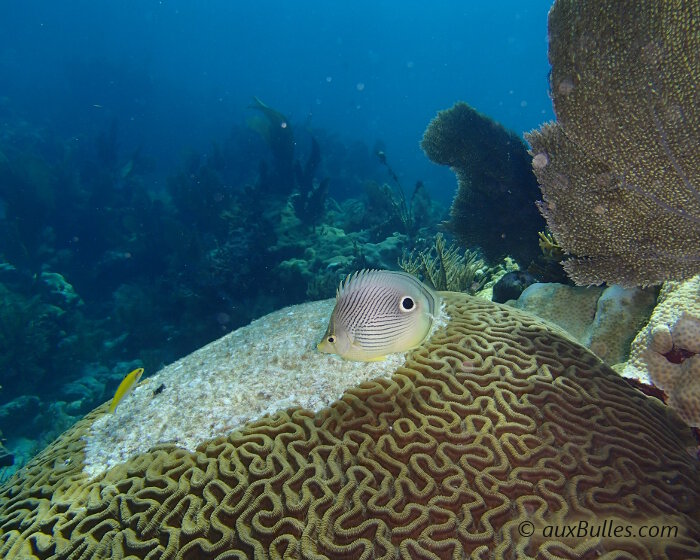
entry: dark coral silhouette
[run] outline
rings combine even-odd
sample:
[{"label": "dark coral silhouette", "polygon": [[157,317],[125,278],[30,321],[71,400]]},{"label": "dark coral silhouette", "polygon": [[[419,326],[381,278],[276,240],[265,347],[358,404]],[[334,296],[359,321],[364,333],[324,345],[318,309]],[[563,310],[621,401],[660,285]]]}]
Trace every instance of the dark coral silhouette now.
[{"label": "dark coral silhouette", "polygon": [[495,262],[507,255],[513,256],[524,266],[538,256],[537,233],[545,227],[535,205],[538,194],[537,183],[532,171],[524,142],[516,135],[486,116],[482,115],[465,103],[459,102],[450,109],[439,112],[426,129],[421,144],[427,156],[435,163],[450,166],[458,178],[458,191],[451,209],[451,218],[445,225],[463,245],[480,247],[488,259]]}]

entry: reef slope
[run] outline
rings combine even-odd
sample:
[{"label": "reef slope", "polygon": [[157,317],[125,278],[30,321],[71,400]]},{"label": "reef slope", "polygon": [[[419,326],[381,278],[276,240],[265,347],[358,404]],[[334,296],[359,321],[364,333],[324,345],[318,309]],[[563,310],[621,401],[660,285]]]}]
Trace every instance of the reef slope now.
[{"label": "reef slope", "polygon": [[[633,389],[590,352],[526,313],[461,294],[445,295],[450,322],[396,368],[391,377],[379,377],[346,390],[340,399],[316,412],[300,407],[289,407],[187,449],[165,442],[91,477],[84,469],[86,437],[107,408],[100,407],[63,435],[0,490],[0,557],[8,559],[167,558],[335,558],[700,558],[700,475],[690,432],[665,405]],[[640,525],[660,524],[679,527],[678,536],[660,539],[558,538],[542,534],[546,525],[601,524],[606,520],[629,524],[635,532]],[[299,306],[287,328],[290,333],[306,329],[304,306]],[[522,536],[531,522],[534,534]],[[304,360],[295,367],[303,375]]]}]

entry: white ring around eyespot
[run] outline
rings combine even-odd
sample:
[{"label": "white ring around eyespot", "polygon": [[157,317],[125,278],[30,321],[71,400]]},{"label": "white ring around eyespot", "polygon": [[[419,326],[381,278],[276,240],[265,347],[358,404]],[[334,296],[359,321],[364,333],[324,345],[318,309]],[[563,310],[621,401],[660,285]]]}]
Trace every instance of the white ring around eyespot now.
[{"label": "white ring around eyespot", "polygon": [[[405,313],[409,313],[414,312],[417,308],[417,304],[415,300],[415,299],[410,296],[403,296],[400,301],[399,304],[399,308],[401,312]],[[413,304],[412,308],[407,309],[404,305],[404,301],[406,300],[409,299]]]}]

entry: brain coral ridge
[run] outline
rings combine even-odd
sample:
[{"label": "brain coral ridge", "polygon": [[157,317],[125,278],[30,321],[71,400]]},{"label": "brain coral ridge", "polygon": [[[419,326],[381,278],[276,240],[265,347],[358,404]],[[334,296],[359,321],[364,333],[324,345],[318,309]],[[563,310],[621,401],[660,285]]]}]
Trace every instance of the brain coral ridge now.
[{"label": "brain coral ridge", "polygon": [[[525,313],[461,294],[445,295],[450,323],[414,352],[392,376],[362,383],[319,412],[292,407],[245,425],[229,434],[201,443],[193,452],[164,443],[91,479],[82,471],[83,435],[107,407],[100,407],[56,441],[0,490],[0,557],[7,559],[169,558],[188,559],[294,559],[621,558],[625,559],[700,558],[700,477],[689,431],[663,404],[636,391],[588,351]],[[597,523],[613,518],[635,524],[661,521],[679,526],[678,537],[659,540],[563,539],[518,535],[523,523]]]}]

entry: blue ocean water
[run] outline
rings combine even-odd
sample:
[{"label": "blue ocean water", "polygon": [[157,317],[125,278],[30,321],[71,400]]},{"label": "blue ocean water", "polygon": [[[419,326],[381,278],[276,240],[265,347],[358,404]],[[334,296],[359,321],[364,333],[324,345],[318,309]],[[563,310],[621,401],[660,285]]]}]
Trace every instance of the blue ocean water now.
[{"label": "blue ocean water", "polygon": [[140,148],[166,166],[174,166],[187,148],[208,149],[213,140],[224,137],[232,124],[244,122],[253,95],[296,121],[325,129],[347,141],[384,142],[402,175],[424,179],[437,194],[450,200],[455,186],[452,174],[430,163],[417,146],[424,129],[436,112],[462,100],[519,134],[553,118],[549,96],[546,19],[551,0],[487,2],[467,1],[426,2],[412,1],[305,2],[301,4],[281,1],[243,2],[130,1],[94,2],[83,0],[67,3],[33,1],[5,5],[0,40],[0,81],[5,102],[33,122],[49,125],[64,135],[80,138],[99,132],[118,119],[121,150]]},{"label": "blue ocean water", "polygon": [[[90,409],[110,398],[123,375],[142,365],[146,374],[252,319],[281,306],[328,294],[328,287],[355,265],[396,267],[396,254],[413,248],[415,239],[394,241],[395,223],[383,228],[359,214],[382,214],[373,204],[384,195],[371,185],[387,182],[395,194],[400,185],[408,197],[420,180],[434,205],[423,225],[431,234],[446,215],[457,186],[452,172],[429,161],[418,145],[424,130],[435,114],[461,100],[519,135],[554,117],[548,93],[547,22],[548,0],[488,2],[357,1],[353,2],[107,1],[29,1],[3,4],[0,25],[0,286],[3,292],[0,374],[0,429],[16,457],[26,457]],[[260,127],[261,112],[252,108],[256,97],[280,114],[294,131],[294,160],[309,167],[305,188],[326,186],[323,217],[311,203],[295,211],[301,222],[286,226],[287,191],[267,200],[262,178],[274,164]],[[341,229],[346,236],[326,250],[324,242]],[[320,167],[312,166],[314,137],[320,146]],[[341,208],[344,199],[370,197]]]}]

